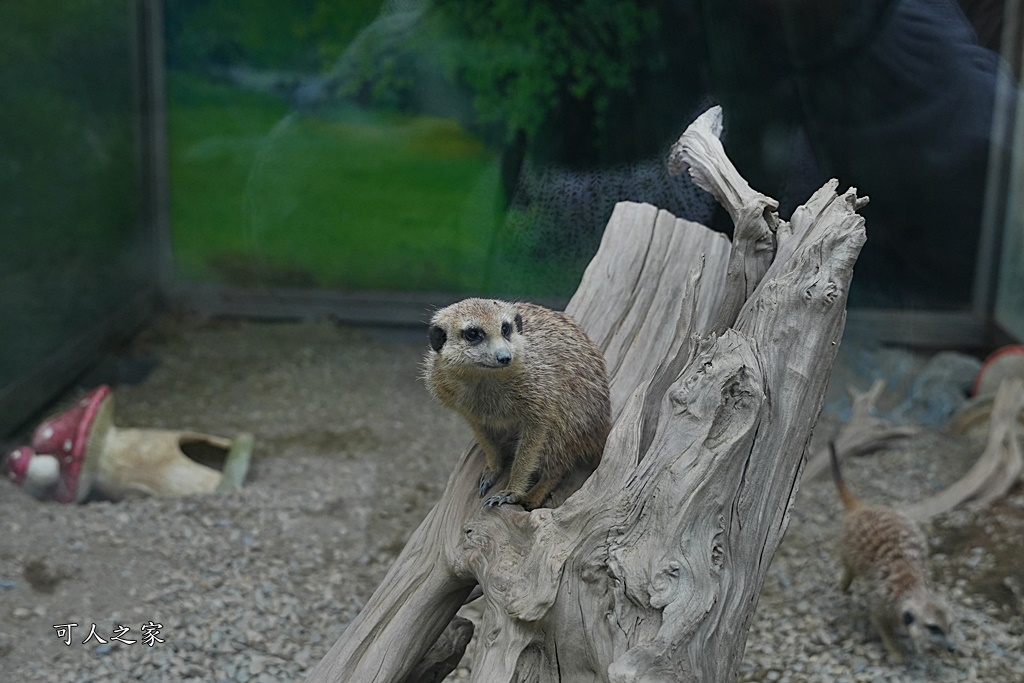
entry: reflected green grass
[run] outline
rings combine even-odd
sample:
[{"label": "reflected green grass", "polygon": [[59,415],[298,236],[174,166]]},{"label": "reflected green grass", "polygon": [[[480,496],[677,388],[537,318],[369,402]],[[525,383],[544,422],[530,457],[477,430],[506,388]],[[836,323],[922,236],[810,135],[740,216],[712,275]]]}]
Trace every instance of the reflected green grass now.
[{"label": "reflected green grass", "polygon": [[171,73],[169,107],[170,204],[174,257],[178,277],[187,281],[210,281],[247,286],[300,286],[374,290],[469,291],[487,289],[493,243],[501,220],[497,156],[451,120],[347,110],[315,115],[289,112],[281,99]]}]

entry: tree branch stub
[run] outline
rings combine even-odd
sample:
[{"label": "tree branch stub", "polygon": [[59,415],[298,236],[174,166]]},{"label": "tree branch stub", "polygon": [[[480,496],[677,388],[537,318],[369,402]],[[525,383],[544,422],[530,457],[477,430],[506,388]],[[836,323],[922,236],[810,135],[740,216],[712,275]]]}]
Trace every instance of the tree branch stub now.
[{"label": "tree branch stub", "polygon": [[753,190],[729,159],[719,138],[722,128],[722,112],[720,107],[713,107],[696,119],[672,147],[669,158],[669,173],[677,176],[687,169],[697,186],[712,194],[728,212],[734,224],[732,249],[724,292],[725,299],[719,309],[718,317],[712,329],[720,332],[733,324],[742,305],[752,293],[763,277],[775,254],[775,234],[780,224],[777,201]]}]

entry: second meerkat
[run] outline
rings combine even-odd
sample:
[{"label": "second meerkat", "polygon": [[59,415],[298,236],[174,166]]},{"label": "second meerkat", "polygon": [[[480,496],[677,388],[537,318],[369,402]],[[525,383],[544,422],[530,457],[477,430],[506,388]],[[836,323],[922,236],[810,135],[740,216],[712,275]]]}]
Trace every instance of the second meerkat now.
[{"label": "second meerkat", "polygon": [[479,495],[484,496],[509,461],[511,465],[507,487],[484,500],[487,506],[520,503],[529,510],[540,505],[566,473],[579,464],[594,468],[599,463],[610,427],[610,400],[604,357],[579,326],[566,315],[534,304],[470,298],[439,310],[431,320],[428,336],[431,348],[424,361],[424,379],[435,398],[467,419],[487,461],[479,483]]},{"label": "second meerkat", "polygon": [[891,656],[898,661],[902,659],[902,652],[896,638],[897,629],[903,625],[915,646],[929,642],[950,650],[955,649],[949,637],[951,624],[946,606],[932,591],[928,580],[926,539],[915,523],[904,515],[887,506],[868,506],[855,497],[844,482],[834,444],[829,444],[833,477],[846,513],[844,517],[840,548],[843,571],[840,588],[846,592],[855,577],[862,576],[867,583],[867,600],[871,619]]}]

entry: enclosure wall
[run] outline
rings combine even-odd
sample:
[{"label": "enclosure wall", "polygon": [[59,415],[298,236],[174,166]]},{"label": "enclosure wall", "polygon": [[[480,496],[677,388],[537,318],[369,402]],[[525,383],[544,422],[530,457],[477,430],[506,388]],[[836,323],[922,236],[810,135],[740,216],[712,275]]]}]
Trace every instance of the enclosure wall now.
[{"label": "enclosure wall", "polygon": [[91,363],[105,339],[139,322],[155,289],[155,239],[148,219],[143,140],[145,91],[140,84],[139,44],[144,6],[133,0],[94,2],[87,0],[54,0],[43,3],[0,2],[0,233],[0,437],[14,429]]}]

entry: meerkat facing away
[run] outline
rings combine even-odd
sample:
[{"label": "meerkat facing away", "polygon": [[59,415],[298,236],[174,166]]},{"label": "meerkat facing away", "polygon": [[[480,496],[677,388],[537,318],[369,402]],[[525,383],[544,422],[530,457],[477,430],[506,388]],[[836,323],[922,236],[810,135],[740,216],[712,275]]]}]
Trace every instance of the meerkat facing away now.
[{"label": "meerkat facing away", "polygon": [[926,539],[915,523],[904,515],[889,507],[866,505],[854,496],[843,480],[835,447],[829,443],[833,477],[845,510],[840,548],[843,571],[840,587],[844,592],[848,590],[854,578],[861,575],[867,583],[868,607],[872,622],[880,634],[887,650],[896,661],[902,661],[903,653],[897,640],[897,630],[902,623],[915,648],[925,644],[937,645],[951,651],[956,650],[950,638],[951,621],[945,603],[933,593],[928,580]]},{"label": "meerkat facing away", "polygon": [[428,335],[431,348],[424,359],[424,378],[434,398],[466,418],[487,461],[479,483],[479,496],[484,496],[510,460],[511,468],[507,487],[483,501],[486,506],[521,503],[527,510],[539,506],[567,472],[581,465],[593,469],[599,463],[610,426],[610,399],[604,357],[584,332],[565,314],[532,304],[470,298],[437,311],[431,321]]}]

